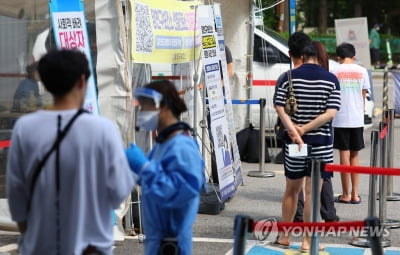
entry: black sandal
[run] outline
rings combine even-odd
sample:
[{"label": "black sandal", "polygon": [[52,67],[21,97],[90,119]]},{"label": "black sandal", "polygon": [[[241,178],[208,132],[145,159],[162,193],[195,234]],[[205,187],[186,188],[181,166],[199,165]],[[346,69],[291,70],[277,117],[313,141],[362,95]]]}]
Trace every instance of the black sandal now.
[{"label": "black sandal", "polygon": [[285,244],[281,243],[278,241],[280,237],[281,236],[277,236],[276,240],[275,241],[270,243],[270,247],[271,246],[283,249],[289,249],[290,245],[291,244]]}]

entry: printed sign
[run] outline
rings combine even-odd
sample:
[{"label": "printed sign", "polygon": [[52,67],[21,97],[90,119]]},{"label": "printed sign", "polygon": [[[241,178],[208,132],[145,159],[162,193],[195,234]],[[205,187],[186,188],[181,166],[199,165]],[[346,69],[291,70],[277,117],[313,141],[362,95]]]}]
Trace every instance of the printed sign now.
[{"label": "printed sign", "polygon": [[135,63],[170,63],[175,64],[189,62],[199,57],[200,47],[199,33],[196,27],[195,14],[196,5],[198,5],[200,1],[191,1],[161,0],[157,1],[153,0],[133,0],[130,4],[132,16],[132,31],[131,35],[132,49],[132,58]]},{"label": "printed sign", "polygon": [[230,88],[230,82],[227,65],[225,49],[225,45],[220,4],[214,4],[213,8],[214,8],[215,21],[218,38],[218,42],[220,51],[221,63],[223,78],[224,85],[225,99],[226,103],[225,108],[226,117],[228,122],[229,136],[229,141],[228,145],[230,149],[231,155],[235,181],[235,186],[238,187],[243,181],[241,171],[241,164],[239,150],[237,144],[232,104]]},{"label": "printed sign", "polygon": [[369,42],[367,22],[367,18],[362,17],[360,18],[338,19],[335,22],[336,39],[337,45],[341,44],[343,42],[347,42],[353,44],[356,50],[356,59],[358,63],[368,69],[371,67],[370,59]]},{"label": "printed sign", "polygon": [[[85,20],[83,2],[79,0],[70,0],[68,1],[58,0],[49,1],[49,5],[55,42],[58,49],[76,49],[84,52],[89,61],[91,73],[93,74],[93,68],[91,58],[88,35]],[[88,80],[87,85],[87,92],[83,107],[90,112],[94,114],[99,114],[96,89],[95,83],[93,75],[91,75]]]},{"label": "printed sign", "polygon": [[230,139],[225,112],[224,97],[222,87],[221,76],[219,64],[221,60],[219,45],[217,42],[217,34],[214,28],[214,16],[212,6],[208,5],[200,5],[197,10],[199,23],[201,28],[203,61],[205,76],[205,81],[208,97],[211,125],[210,123],[214,147],[218,172],[219,186],[221,194],[221,199],[225,200],[235,193],[234,175],[232,167],[232,159],[230,151]]}]

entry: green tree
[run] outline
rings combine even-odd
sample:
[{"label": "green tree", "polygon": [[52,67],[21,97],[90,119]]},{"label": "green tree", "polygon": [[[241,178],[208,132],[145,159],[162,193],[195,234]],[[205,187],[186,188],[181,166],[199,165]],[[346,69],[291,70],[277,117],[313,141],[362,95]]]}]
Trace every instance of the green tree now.
[{"label": "green tree", "polygon": [[339,19],[357,17],[367,17],[369,26],[370,29],[375,23],[383,24],[383,31],[387,32],[388,30],[395,34],[400,34],[400,1],[387,1],[365,0],[355,0],[351,1],[345,0],[321,0],[317,1],[313,0],[300,0],[298,5],[305,14],[306,18],[306,26],[314,27],[318,27],[320,32],[324,33],[326,31],[325,24],[326,21],[327,27],[334,27],[334,19]]},{"label": "green tree", "polygon": [[[334,19],[340,19],[358,17],[367,17],[369,28],[370,28],[376,23],[383,24],[382,33],[394,35],[400,35],[400,1],[388,1],[366,0],[355,0],[351,1],[347,0],[298,0],[296,11],[298,13],[302,11],[305,15],[305,26],[318,28],[319,33],[326,33],[328,27],[334,27]],[[266,26],[276,30],[278,24],[279,18],[277,14],[277,8],[272,8],[264,11],[264,21]],[[275,3],[275,0],[262,0],[263,7],[269,6]],[[289,20],[288,10],[285,11],[285,19]],[[285,26],[286,31],[287,33],[287,27]]]},{"label": "green tree", "polygon": [[320,9],[319,13],[318,18],[319,23],[318,28],[319,33],[323,33],[325,34],[327,30],[328,12],[327,4],[327,0],[319,0],[319,5]]},{"label": "green tree", "polygon": [[[268,27],[269,28],[276,30],[278,29],[278,24],[279,18],[277,14],[277,9],[275,8],[269,8],[271,9],[264,10],[263,13],[264,21],[264,25]],[[262,0],[262,7],[264,8],[271,5],[272,4],[271,0]]]}]

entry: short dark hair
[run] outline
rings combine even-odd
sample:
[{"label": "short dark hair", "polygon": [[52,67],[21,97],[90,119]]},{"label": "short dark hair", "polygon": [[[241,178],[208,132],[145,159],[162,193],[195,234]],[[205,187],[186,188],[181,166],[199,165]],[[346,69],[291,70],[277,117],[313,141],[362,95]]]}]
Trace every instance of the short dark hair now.
[{"label": "short dark hair", "polygon": [[380,29],[382,25],[380,24],[374,24],[374,28],[376,28]]},{"label": "short dark hair", "polygon": [[341,44],[337,46],[336,51],[336,55],[339,57],[343,59],[346,58],[352,58],[354,57],[356,52],[355,48],[352,44],[344,42],[344,43]]},{"label": "short dark hair", "polygon": [[302,56],[303,56],[305,60],[307,60],[311,58],[318,58],[318,52],[316,46],[312,44],[309,44],[304,47],[302,51]]},{"label": "short dark hair", "polygon": [[303,48],[307,45],[311,44],[311,39],[309,36],[302,32],[295,32],[289,37],[288,44],[289,50],[291,55],[296,58],[300,58],[302,54]]},{"label": "short dark hair", "polygon": [[38,62],[34,62],[26,66],[26,71],[29,76],[33,74],[37,69],[38,67]]},{"label": "short dark hair", "polygon": [[160,106],[167,106],[172,112],[176,118],[179,118],[180,114],[186,111],[187,109],[186,105],[184,101],[179,95],[175,86],[171,81],[167,80],[161,80],[159,81],[155,81],[145,85],[145,88],[149,88],[155,90],[160,93],[163,97],[161,101]]},{"label": "short dark hair", "polygon": [[78,81],[83,74],[86,80],[89,78],[90,74],[89,64],[85,54],[77,50],[69,50],[66,49],[62,50],[52,50],[42,57],[39,62],[38,69],[41,80],[48,91],[54,96],[61,96],[65,95],[71,91],[77,81]]}]

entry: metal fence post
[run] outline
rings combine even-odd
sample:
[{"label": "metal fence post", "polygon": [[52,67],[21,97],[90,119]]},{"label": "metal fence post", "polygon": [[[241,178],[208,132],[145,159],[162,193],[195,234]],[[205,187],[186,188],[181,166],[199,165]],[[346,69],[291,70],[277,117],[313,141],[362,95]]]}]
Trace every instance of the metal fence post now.
[{"label": "metal fence post", "polygon": [[[368,216],[371,217],[375,217],[376,215],[376,202],[375,197],[376,191],[377,185],[376,187],[377,181],[377,175],[370,175],[369,184],[369,191],[368,212]],[[370,165],[371,167],[375,167],[377,166],[377,162],[378,150],[377,152],[378,138],[379,132],[377,131],[372,131],[371,134],[371,142]]]},{"label": "metal fence post", "polygon": [[274,177],[276,173],[269,171],[264,171],[265,163],[265,121],[264,123],[265,115],[265,111],[266,99],[261,97],[260,102],[260,126],[259,139],[260,137],[259,146],[259,170],[257,171],[250,171],[248,172],[248,176],[255,177]]},{"label": "metal fence post", "polygon": [[[387,219],[387,176],[381,175],[379,178],[379,218],[380,222],[383,227],[391,228],[395,228],[400,227],[400,221],[389,219]],[[388,139],[386,134],[384,137],[381,137],[380,144],[380,167],[387,167],[387,162],[388,156],[387,158]],[[384,122],[380,122],[380,131],[386,129],[388,124]],[[386,240],[390,243],[390,239]]]},{"label": "metal fence post", "polygon": [[380,223],[378,218],[376,217],[368,217],[366,220],[366,225],[368,230],[368,234],[369,246],[371,247],[371,251],[372,255],[383,255],[384,253],[382,246],[382,242],[380,237],[379,235],[380,231],[375,231],[379,229],[381,229]]},{"label": "metal fence post", "polygon": [[382,93],[383,91],[382,100],[382,110],[384,111],[388,109],[388,72],[389,74],[387,65],[384,70],[383,79],[383,86]]},{"label": "metal fence post", "polygon": [[248,233],[251,233],[253,228],[253,221],[249,216],[245,215],[236,215],[234,223],[234,240],[233,251],[233,255],[243,255],[245,254],[246,244]]},{"label": "metal fence post", "polygon": [[[321,161],[313,159],[311,162],[311,198],[311,221],[314,222],[318,222],[319,220],[320,208],[320,192],[321,170]],[[313,232],[311,238],[311,245],[310,254],[315,255],[319,254],[319,236],[317,232]]]},{"label": "metal fence post", "polygon": [[[369,184],[369,189],[368,212],[368,218],[376,217],[376,195],[377,175],[370,175]],[[377,167],[377,159],[378,153],[377,149],[378,145],[378,141],[379,131],[371,131],[371,144],[370,163],[370,167]],[[362,247],[371,247],[370,241],[365,234],[358,237],[353,238],[350,242],[350,244],[355,246]],[[388,242],[382,238],[380,246],[386,247],[390,245],[390,241]]]},{"label": "metal fence post", "polygon": [[[387,160],[387,165],[385,165],[389,168],[393,168],[393,163],[394,141],[394,126],[395,110],[393,109],[388,109],[383,112],[383,120],[387,125],[388,129],[387,136],[387,154],[386,152]],[[385,198],[389,201],[400,201],[400,194],[398,193],[394,193],[393,190],[393,176],[387,176],[387,198]]]}]

